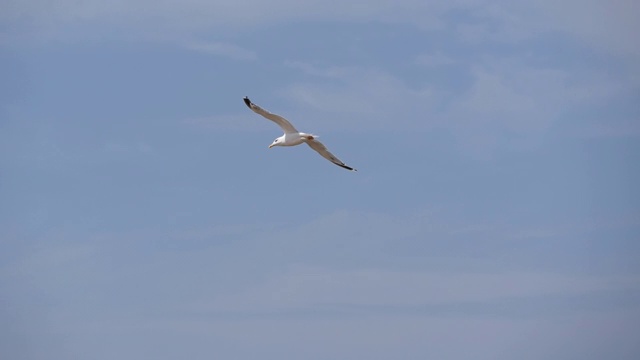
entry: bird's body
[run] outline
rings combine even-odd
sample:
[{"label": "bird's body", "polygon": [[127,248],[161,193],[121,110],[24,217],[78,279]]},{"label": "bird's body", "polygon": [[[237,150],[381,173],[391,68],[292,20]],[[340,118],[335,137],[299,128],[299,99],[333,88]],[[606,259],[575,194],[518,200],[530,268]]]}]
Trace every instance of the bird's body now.
[{"label": "bird's body", "polygon": [[298,131],[288,120],[278,115],[271,113],[252,103],[247,96],[243,100],[250,109],[260,115],[276,123],[283,129],[284,133],[283,135],[275,139],[269,148],[276,146],[296,146],[305,143],[322,156],[333,163],[339,166],[352,171],[356,171],[354,168],[350,167],[345,164],[331,153],[327,149],[322,143],[318,141],[316,135]]},{"label": "bird's body", "polygon": [[278,142],[278,146],[294,146],[302,144],[306,141],[315,139],[317,137],[314,135],[301,132],[297,133],[284,133],[281,137],[277,138]]}]

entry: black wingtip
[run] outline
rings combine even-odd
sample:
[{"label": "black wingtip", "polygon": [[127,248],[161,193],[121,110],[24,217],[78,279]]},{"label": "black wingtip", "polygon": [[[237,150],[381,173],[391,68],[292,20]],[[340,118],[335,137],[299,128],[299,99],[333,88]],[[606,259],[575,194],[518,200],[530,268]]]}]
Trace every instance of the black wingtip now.
[{"label": "black wingtip", "polygon": [[353,168],[346,165],[340,164],[335,164],[343,168],[347,169],[351,171],[357,171],[357,170]]},{"label": "black wingtip", "polygon": [[246,95],[243,99],[245,104],[246,104],[247,107],[251,108],[251,102],[247,96]]}]

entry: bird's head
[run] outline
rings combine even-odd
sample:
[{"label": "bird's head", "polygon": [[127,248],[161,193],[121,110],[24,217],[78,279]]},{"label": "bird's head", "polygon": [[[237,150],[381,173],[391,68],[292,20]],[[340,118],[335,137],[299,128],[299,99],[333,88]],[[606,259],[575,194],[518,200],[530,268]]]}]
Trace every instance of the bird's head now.
[{"label": "bird's head", "polygon": [[283,142],[283,139],[280,137],[274,140],[270,146],[269,144],[269,148],[271,148],[275,146],[281,146]]}]

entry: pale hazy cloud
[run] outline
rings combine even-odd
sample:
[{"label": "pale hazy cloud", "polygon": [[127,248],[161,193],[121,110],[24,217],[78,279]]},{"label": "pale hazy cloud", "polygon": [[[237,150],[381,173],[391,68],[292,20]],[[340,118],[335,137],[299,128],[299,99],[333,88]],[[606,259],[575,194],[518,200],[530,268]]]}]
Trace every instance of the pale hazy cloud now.
[{"label": "pale hazy cloud", "polygon": [[581,295],[605,291],[640,291],[640,277],[593,277],[560,275],[553,273],[519,273],[510,271],[506,273],[493,273],[401,272],[376,269],[364,269],[340,272],[328,269],[295,266],[288,272],[274,277],[252,289],[246,289],[232,297],[223,296],[220,301],[211,303],[207,310],[212,311],[267,311],[301,309],[316,309],[320,306],[330,307],[335,305],[408,307],[450,304],[486,303],[531,297],[549,296],[551,297]]},{"label": "pale hazy cloud", "polygon": [[[406,0],[347,1],[335,4],[319,0],[298,1],[288,0],[278,0],[267,3],[256,0],[231,1],[226,0],[210,1],[197,0],[156,2],[145,0],[104,2],[95,0],[50,2],[42,0],[24,1],[9,0],[3,7],[2,17],[7,21],[31,24],[45,31],[52,31],[59,26],[91,20],[117,27],[134,28],[148,26],[170,29],[202,29],[223,27],[236,29],[302,20],[337,21],[409,23],[421,29],[441,30],[450,22],[456,23],[455,27],[463,38],[472,38],[476,41],[495,40],[511,41],[529,38],[543,34],[563,33],[606,52],[612,52],[620,56],[640,57],[640,47],[634,37],[640,30],[635,14],[640,11],[638,1],[626,0],[552,1],[548,0],[531,3],[515,3],[507,1],[454,1],[434,0],[428,1]],[[474,20],[470,22],[451,16],[446,20],[441,17],[454,11],[462,11],[473,16]]]},{"label": "pale hazy cloud", "polygon": [[456,59],[452,57],[446,55],[438,51],[439,52],[427,53],[418,56],[415,60],[416,64],[429,67],[436,67],[450,65],[457,63]]},{"label": "pale hazy cloud", "polygon": [[[17,315],[0,311],[0,317],[11,319],[1,334],[16,334],[22,324],[37,324],[24,331],[38,358],[48,358],[47,343],[72,349],[60,356],[91,353],[104,358],[170,358],[157,344],[166,339],[167,348],[208,352],[221,344],[246,352],[236,358],[255,358],[255,351],[273,350],[270,358],[393,358],[400,354],[454,359],[573,358],[624,357],[639,349],[635,338],[640,311],[633,301],[640,291],[632,239],[638,228],[638,213],[633,206],[633,192],[622,187],[636,177],[629,141],[602,142],[566,137],[638,137],[638,115],[631,105],[640,83],[637,1],[551,1],[525,2],[474,0],[362,0],[341,2],[280,0],[84,1],[7,0],[3,4],[0,20],[15,32],[0,32],[0,44],[11,46],[40,37],[66,41],[65,47],[46,42],[47,48],[15,52],[28,66],[30,94],[14,104],[16,129],[7,131],[5,196],[10,200],[2,213],[20,236],[9,237],[0,286],[9,296],[9,307],[23,310]],[[355,177],[339,178],[321,169],[311,184],[305,171],[291,175],[265,166],[266,144],[243,142],[261,131],[276,134],[277,126],[247,110],[235,90],[254,87],[258,104],[289,119],[302,129],[347,131],[351,141],[336,142],[336,153],[349,146],[372,166]],[[121,139],[118,127],[97,128],[59,101],[97,85],[117,95],[130,78],[150,101],[119,111],[132,119],[134,139]],[[298,51],[283,41],[273,48],[263,34],[301,30],[291,39],[303,41],[320,24],[339,25],[343,31],[373,29],[369,41],[337,43],[358,56],[325,57]],[[158,59],[158,48],[170,55],[161,72],[148,72],[147,77],[171,73],[155,93],[129,60],[150,63]],[[54,117],[53,130],[40,136],[22,119],[32,113]],[[305,157],[321,162],[312,151],[295,149],[277,156],[288,166]],[[395,53],[385,53],[391,37],[379,39],[378,33],[413,39]],[[423,140],[426,130],[444,134],[443,144],[428,148]],[[88,38],[119,41],[94,47],[74,46]],[[105,67],[125,79],[114,85],[105,80]],[[520,161],[531,161],[531,177],[509,175],[523,170]],[[545,152],[528,151],[526,156],[509,150],[546,145]],[[177,89],[166,106],[158,101],[167,89]],[[299,195],[292,208],[278,193]],[[173,119],[159,126],[151,110]],[[571,162],[566,172],[544,162]],[[587,147],[584,157],[562,151]],[[130,156],[161,151],[164,157]],[[497,160],[478,164],[471,156]],[[499,152],[502,143],[511,142],[508,151]],[[566,45],[563,57],[553,52]],[[72,150],[83,155],[67,160]],[[142,46],[119,47],[124,41]],[[86,83],[89,74],[99,81]]]},{"label": "pale hazy cloud", "polygon": [[202,52],[217,56],[222,56],[237,60],[251,61],[257,59],[256,53],[252,51],[233,44],[221,42],[193,42],[187,44],[185,47],[190,50]]}]

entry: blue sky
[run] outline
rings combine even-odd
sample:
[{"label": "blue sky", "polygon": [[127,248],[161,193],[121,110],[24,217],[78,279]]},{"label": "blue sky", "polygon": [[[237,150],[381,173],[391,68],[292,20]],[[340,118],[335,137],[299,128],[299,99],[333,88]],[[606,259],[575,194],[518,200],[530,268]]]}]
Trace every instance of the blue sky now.
[{"label": "blue sky", "polygon": [[[639,3],[632,1],[462,1],[254,1],[8,1],[0,6],[0,353],[12,359],[498,359],[637,359],[640,353],[640,82]],[[247,109],[241,99],[246,95],[259,105],[288,118],[301,130],[316,133],[337,156],[360,171],[353,173],[335,166],[305,147],[266,149],[281,129]]]}]

